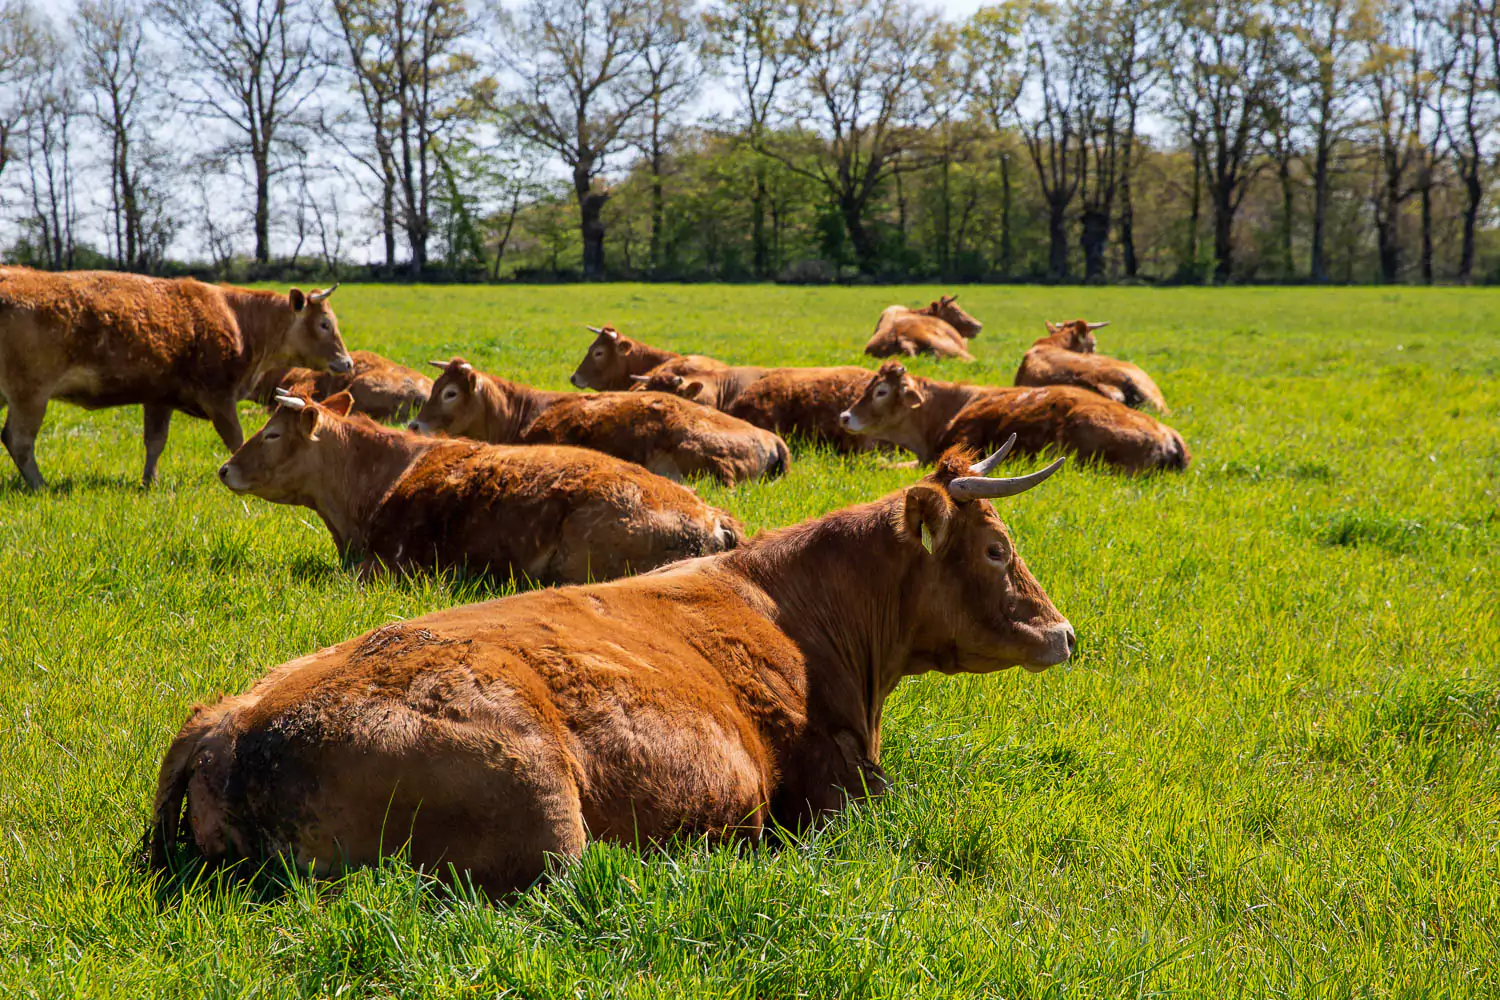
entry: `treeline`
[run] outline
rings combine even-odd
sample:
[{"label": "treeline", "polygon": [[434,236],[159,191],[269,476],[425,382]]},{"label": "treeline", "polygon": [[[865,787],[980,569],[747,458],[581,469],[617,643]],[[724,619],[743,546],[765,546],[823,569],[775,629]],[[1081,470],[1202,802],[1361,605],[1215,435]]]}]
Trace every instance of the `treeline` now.
[{"label": "treeline", "polygon": [[162,273],[190,269],[241,278],[317,272],[474,280],[619,277],[694,280],[905,280],[1465,282],[1500,280],[1494,188],[1500,123],[1500,15],[1493,0],[1012,0],[955,23],[906,0],[550,0],[518,0],[499,9],[446,0],[83,0],[61,21],[27,0],[0,4],[0,198],[14,237],[5,259],[47,267],[107,266]]}]

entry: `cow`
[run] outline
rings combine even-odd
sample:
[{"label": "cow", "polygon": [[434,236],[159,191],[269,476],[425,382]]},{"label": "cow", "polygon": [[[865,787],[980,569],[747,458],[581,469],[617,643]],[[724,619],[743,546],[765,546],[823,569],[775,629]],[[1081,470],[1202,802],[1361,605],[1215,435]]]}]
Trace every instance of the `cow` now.
[{"label": "cow", "polygon": [[305,294],[295,287],[286,294],[207,284],[191,279],[162,279],[114,272],[45,272],[19,267],[0,267],[0,391],[10,407],[1,436],[26,485],[35,490],[46,486],[33,449],[49,400],[56,398],[90,409],[136,404],[143,405],[145,457],[142,485],[152,484],[174,410],[209,420],[231,453],[244,442],[235,403],[247,397],[265,370],[293,364],[343,373],[353,368],[328,299],[337,286]]},{"label": "cow", "polygon": [[408,428],[419,433],[446,433],[494,443],[571,445],[590,448],[633,462],[674,480],[704,475],[727,484],[784,474],[790,462],[789,450],[779,435],[671,395],[658,393],[606,392],[589,395],[543,391],[478,371],[460,357],[447,362],[429,362],[442,370],[429,399]]},{"label": "cow", "polygon": [[1016,434],[1018,452],[1032,455],[1053,447],[1131,473],[1185,469],[1191,460],[1181,434],[1144,414],[1091,392],[1071,386],[1021,387],[976,386],[912,376],[901,363],[888,360],[863,388],[857,402],[840,416],[845,429],[910,450],[926,465],[955,445],[979,450]]},{"label": "cow", "polygon": [[[668,392],[722,409],[726,414],[784,436],[796,435],[813,442],[823,443],[842,453],[866,451],[875,446],[869,439],[853,434],[840,424],[840,414],[854,402],[872,374],[868,369],[849,366],[819,368],[789,368],[761,369],[737,367],[680,375],[658,369],[646,377],[645,388]],[[736,374],[763,371],[758,379]]]},{"label": "cow", "polygon": [[956,295],[945,295],[918,310],[894,304],[883,311],[873,335],[865,347],[865,353],[875,357],[933,355],[942,358],[956,358],[966,361],[974,361],[965,341],[977,337],[983,326],[956,303]]},{"label": "cow", "polygon": [[701,355],[683,355],[622,337],[613,326],[597,327],[588,326],[588,330],[597,335],[569,381],[577,388],[604,391],[623,391],[632,388],[631,375],[643,375],[660,368],[680,375],[726,367],[723,362]]},{"label": "cow", "polygon": [[423,405],[432,389],[432,380],[418,372],[369,351],[356,350],[350,353],[353,366],[347,373],[321,372],[306,368],[275,369],[262,376],[252,396],[270,412],[277,407],[276,397],[281,394],[299,395],[320,401],[344,391],[349,392],[354,401],[354,412],[362,413],[378,421],[405,421]]},{"label": "cow", "polygon": [[1170,413],[1161,393],[1152,379],[1136,365],[1096,353],[1095,330],[1108,326],[1107,322],[1090,323],[1081,319],[1069,322],[1047,323],[1048,336],[1037,340],[1024,356],[1015,378],[1016,386],[1071,385],[1089,390],[1131,407],[1149,406],[1164,414]]},{"label": "cow", "polygon": [[593,451],[568,447],[508,447],[411,435],[350,413],[353,400],[341,392],[320,404],[298,396],[282,396],[269,422],[219,469],[219,480],[233,492],[314,509],[329,529],[341,558],[364,578],[385,571],[466,570],[547,583],[579,583],[648,570],[680,559],[725,551],[741,542],[743,531],[731,516],[702,502],[692,491],[632,464]]},{"label": "cow", "polygon": [[1076,651],[1075,631],[1031,574],[990,500],[1017,495],[1046,479],[1061,463],[1013,480],[986,479],[995,462],[955,451],[922,481],[877,500],[759,536],[734,551],[615,582],[526,593],[393,623],[275,667],[243,694],[194,708],[164,756],[142,854],[149,868],[164,872],[195,856],[211,865],[275,856],[318,878],[402,853],[412,864],[446,877],[450,871],[495,899],[530,886],[558,859],[576,859],[591,840],[631,847],[686,835],[753,843],[771,827],[805,828],[891,783],[880,765],[882,706],[903,678],[924,673],[986,674],[1018,665],[1034,673],[1067,661]]}]

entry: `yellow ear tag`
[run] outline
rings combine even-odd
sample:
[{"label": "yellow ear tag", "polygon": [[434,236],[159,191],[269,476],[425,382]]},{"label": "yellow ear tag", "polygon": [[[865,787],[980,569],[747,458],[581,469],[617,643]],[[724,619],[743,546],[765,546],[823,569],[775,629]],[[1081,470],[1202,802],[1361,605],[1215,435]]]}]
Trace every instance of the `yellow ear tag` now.
[{"label": "yellow ear tag", "polygon": [[933,536],[928,526],[924,523],[921,529],[921,541],[923,546],[929,554],[933,554],[934,544]]}]

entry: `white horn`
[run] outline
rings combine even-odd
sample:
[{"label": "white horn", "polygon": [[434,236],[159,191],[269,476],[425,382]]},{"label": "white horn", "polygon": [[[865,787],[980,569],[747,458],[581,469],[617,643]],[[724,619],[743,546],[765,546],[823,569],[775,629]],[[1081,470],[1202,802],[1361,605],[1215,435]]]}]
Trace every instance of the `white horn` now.
[{"label": "white horn", "polygon": [[1017,439],[1016,433],[1012,433],[999,449],[987,458],[978,463],[971,466],[970,471],[980,477],[988,476],[1010,452]]},{"label": "white horn", "polygon": [[1109,326],[1109,321],[1102,321],[1104,322],[1088,323],[1087,326],[1089,330],[1094,330]]},{"label": "white horn", "polygon": [[448,362],[434,360],[430,360],[426,363],[434,367],[445,371],[448,367]]},{"label": "white horn", "polygon": [[285,406],[295,411],[301,411],[305,409],[308,404],[307,400],[300,397],[281,394],[277,394],[276,401],[280,406]]},{"label": "white horn", "polygon": [[651,381],[651,377],[649,376],[632,374],[630,377],[633,381],[640,383],[647,383]]},{"label": "white horn", "polygon": [[1033,488],[1054,474],[1066,461],[1066,457],[1058,459],[1045,468],[1024,476],[1002,479],[992,479],[981,477],[958,477],[948,484],[949,495],[956,501],[980,499],[995,499],[1014,496]]},{"label": "white horn", "polygon": [[308,295],[309,302],[321,302],[328,298],[336,291],[340,284],[337,282],[326,290],[316,291]]}]

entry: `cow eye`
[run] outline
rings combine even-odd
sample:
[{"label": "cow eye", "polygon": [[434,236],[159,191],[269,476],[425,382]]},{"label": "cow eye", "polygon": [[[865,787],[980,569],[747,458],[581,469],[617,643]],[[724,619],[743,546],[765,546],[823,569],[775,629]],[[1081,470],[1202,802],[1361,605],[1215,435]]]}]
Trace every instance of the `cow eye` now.
[{"label": "cow eye", "polygon": [[876,399],[882,399],[889,394],[889,390],[887,386],[881,385],[876,388],[874,395]]},{"label": "cow eye", "polygon": [[443,399],[446,403],[455,400],[459,394],[458,388],[449,386],[443,393]]},{"label": "cow eye", "polygon": [[604,357],[604,352],[602,348],[596,349],[593,353],[593,357],[597,360],[602,360]]},{"label": "cow eye", "polygon": [[1005,547],[997,543],[988,546],[986,554],[989,559],[998,563],[1004,563],[1007,559],[1007,551]]},{"label": "cow eye", "polygon": [[268,432],[263,435],[263,440],[268,442],[279,439],[281,435],[279,432]]}]

